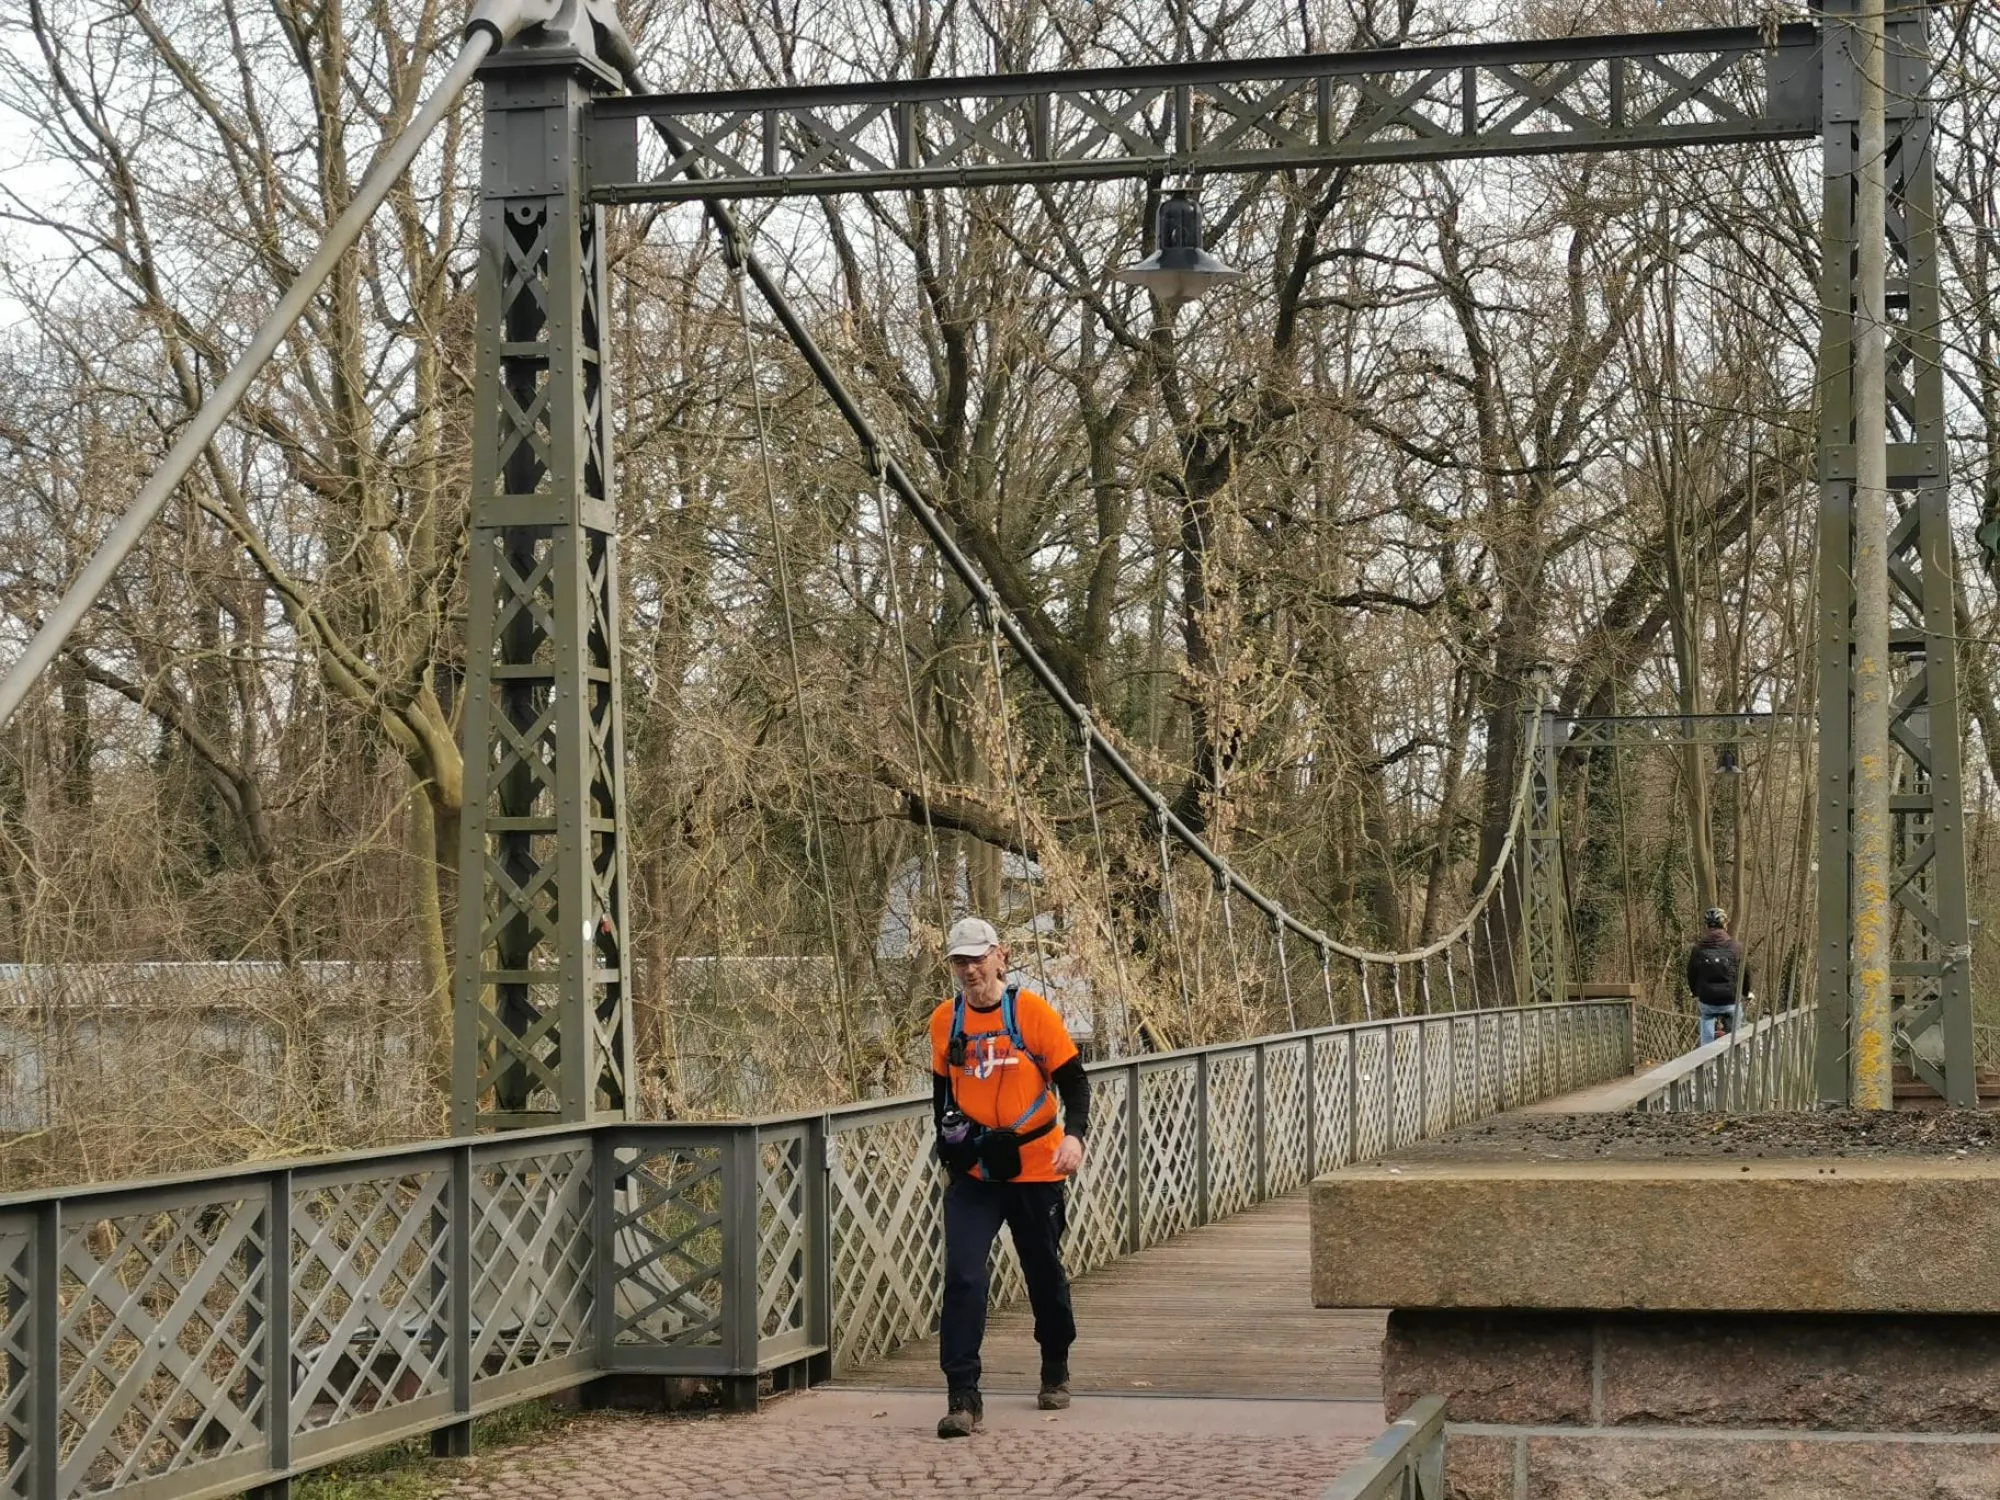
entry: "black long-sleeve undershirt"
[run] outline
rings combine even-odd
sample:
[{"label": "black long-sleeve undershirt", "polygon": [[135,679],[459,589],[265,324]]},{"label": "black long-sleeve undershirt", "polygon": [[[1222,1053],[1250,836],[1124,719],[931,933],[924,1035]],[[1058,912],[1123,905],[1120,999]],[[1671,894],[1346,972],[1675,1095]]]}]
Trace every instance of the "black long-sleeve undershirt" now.
[{"label": "black long-sleeve undershirt", "polygon": [[[1049,1081],[1061,1100],[1065,1132],[1081,1141],[1087,1138],[1089,1128],[1090,1100],[1089,1078],[1080,1057],[1074,1057],[1050,1074]],[[933,1104],[934,1124],[941,1129],[945,1110],[951,1099],[951,1086],[948,1076],[933,1073]]]}]

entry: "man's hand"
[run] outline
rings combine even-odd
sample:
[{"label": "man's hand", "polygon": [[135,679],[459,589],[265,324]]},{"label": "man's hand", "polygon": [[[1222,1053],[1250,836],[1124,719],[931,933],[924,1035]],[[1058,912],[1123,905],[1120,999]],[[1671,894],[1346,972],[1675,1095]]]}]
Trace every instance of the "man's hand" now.
[{"label": "man's hand", "polygon": [[1084,1155],[1084,1145],[1082,1139],[1067,1134],[1057,1148],[1053,1160],[1053,1169],[1064,1178],[1072,1177],[1081,1167]]}]

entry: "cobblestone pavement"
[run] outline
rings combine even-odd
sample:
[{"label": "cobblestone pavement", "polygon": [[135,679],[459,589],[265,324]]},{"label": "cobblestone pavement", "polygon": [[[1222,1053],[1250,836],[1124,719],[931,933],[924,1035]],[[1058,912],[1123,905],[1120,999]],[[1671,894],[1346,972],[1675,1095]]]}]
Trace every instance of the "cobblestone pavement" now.
[{"label": "cobblestone pavement", "polygon": [[990,1398],[981,1433],[948,1443],[933,1435],[943,1405],[937,1394],[832,1388],[771,1400],[758,1415],[693,1417],[618,1416],[580,1423],[559,1439],[474,1460],[464,1465],[444,1493],[467,1500],[627,1500],[917,1500],[945,1496],[1004,1500],[1102,1496],[1109,1500],[1313,1500],[1382,1428],[1380,1407],[1371,1402],[1184,1398],[1080,1397],[1068,1413],[1040,1413],[1026,1397]]}]

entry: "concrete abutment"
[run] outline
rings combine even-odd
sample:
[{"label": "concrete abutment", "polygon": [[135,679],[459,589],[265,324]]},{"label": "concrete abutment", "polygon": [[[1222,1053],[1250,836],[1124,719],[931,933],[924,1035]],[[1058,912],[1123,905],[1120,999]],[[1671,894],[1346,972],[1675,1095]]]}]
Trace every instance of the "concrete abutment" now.
[{"label": "concrete abutment", "polygon": [[1606,1500],[1616,1497],[1777,1496],[2000,1497],[2000,1159],[1992,1116],[1869,1123],[1850,1136],[1826,1117],[1621,1116],[1520,1119],[1475,1129],[1315,1181],[1311,1203],[1314,1300],[1321,1307],[1391,1307],[1381,1369],[1386,1413],[1392,1420],[1423,1394],[1447,1397],[1449,1492],[1462,1500]]}]

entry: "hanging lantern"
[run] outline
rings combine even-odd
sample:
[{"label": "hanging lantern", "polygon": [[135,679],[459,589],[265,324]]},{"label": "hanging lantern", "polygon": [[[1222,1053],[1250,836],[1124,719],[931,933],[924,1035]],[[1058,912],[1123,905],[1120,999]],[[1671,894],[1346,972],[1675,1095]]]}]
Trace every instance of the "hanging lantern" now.
[{"label": "hanging lantern", "polygon": [[1170,313],[1186,302],[1194,300],[1216,285],[1240,278],[1243,274],[1202,249],[1200,212],[1186,189],[1174,189],[1159,206],[1157,222],[1158,249],[1144,260],[1117,273],[1120,280],[1149,289]]}]

